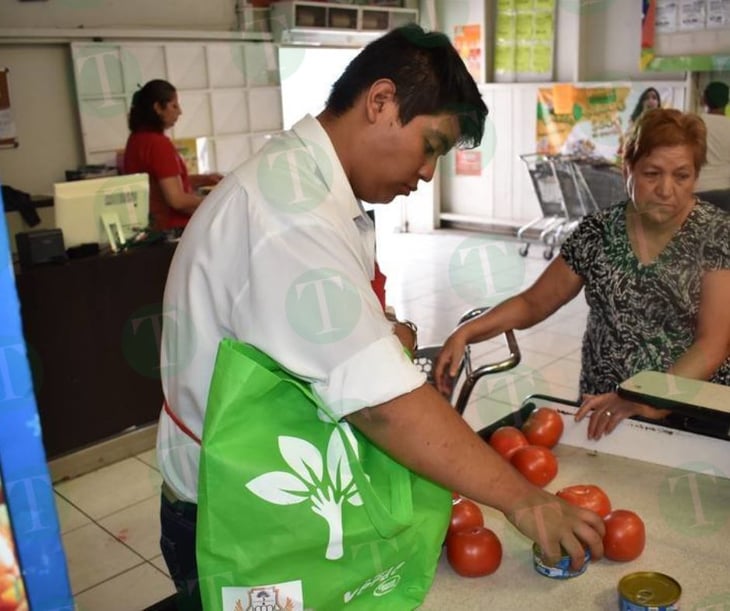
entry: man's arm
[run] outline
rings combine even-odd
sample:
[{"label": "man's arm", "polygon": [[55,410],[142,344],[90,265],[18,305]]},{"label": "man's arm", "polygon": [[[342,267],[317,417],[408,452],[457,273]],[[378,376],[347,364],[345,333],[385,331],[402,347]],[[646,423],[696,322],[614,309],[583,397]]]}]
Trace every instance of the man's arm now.
[{"label": "man's arm", "polygon": [[425,384],[418,389],[375,407],[363,409],[348,416],[348,421],[401,464],[449,489],[501,511],[522,532],[540,545],[551,560],[558,560],[561,546],[572,556],[574,568],[583,564],[584,547],[590,547],[593,558],[602,557],[603,522],[598,515],[562,502],[559,498],[532,485],[476,434],[432,386]]}]

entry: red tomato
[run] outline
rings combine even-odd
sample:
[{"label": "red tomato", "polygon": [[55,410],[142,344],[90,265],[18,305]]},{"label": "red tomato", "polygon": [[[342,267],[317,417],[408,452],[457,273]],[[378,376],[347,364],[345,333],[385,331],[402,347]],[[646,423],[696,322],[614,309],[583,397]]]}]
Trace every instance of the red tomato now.
[{"label": "red tomato", "polygon": [[465,577],[478,577],[488,575],[496,571],[502,561],[502,545],[494,532],[483,526],[479,526],[457,532],[448,537],[446,543],[447,560],[456,573]]},{"label": "red tomato", "polygon": [[611,511],[611,503],[609,498],[601,488],[595,485],[572,485],[558,491],[555,495],[572,504],[592,511],[605,518]]},{"label": "red tomato", "polygon": [[489,445],[497,452],[504,457],[509,460],[512,454],[518,449],[529,444],[524,434],[518,428],[511,426],[503,426],[493,432],[488,441]]},{"label": "red tomato", "polygon": [[557,460],[551,450],[543,446],[529,445],[518,449],[512,456],[510,460],[512,464],[525,478],[536,486],[543,487],[553,480],[557,473],[558,469]]},{"label": "red tomato", "polygon": [[551,448],[555,446],[559,440],[563,432],[564,427],[562,418],[556,410],[546,407],[540,407],[531,413],[521,428],[529,444]]},{"label": "red tomato", "polygon": [[452,500],[452,509],[450,523],[447,532],[447,537],[456,532],[476,527],[483,526],[483,515],[478,505],[469,499],[463,498]]},{"label": "red tomato", "polygon": [[624,562],[633,560],[639,557],[643,551],[645,544],[645,526],[640,517],[632,511],[619,509],[611,512],[604,518],[606,530],[603,540],[605,557],[611,560]]}]

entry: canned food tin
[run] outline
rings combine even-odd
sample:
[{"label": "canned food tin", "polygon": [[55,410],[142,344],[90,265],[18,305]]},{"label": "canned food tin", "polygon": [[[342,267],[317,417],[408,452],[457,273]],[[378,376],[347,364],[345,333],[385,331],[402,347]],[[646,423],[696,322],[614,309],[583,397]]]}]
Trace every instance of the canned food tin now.
[{"label": "canned food tin", "polygon": [[553,566],[545,564],[542,557],[542,551],[538,544],[534,542],[533,547],[533,561],[535,570],[542,575],[552,578],[559,579],[565,579],[575,577],[585,572],[590,558],[590,550],[585,550],[585,561],[581,569],[577,570],[570,569],[571,559],[569,555],[565,554],[562,556],[557,564]]},{"label": "canned food tin", "polygon": [[681,587],[677,581],[667,575],[656,572],[635,572],[622,577],[618,585],[620,611],[678,611],[681,592]]}]

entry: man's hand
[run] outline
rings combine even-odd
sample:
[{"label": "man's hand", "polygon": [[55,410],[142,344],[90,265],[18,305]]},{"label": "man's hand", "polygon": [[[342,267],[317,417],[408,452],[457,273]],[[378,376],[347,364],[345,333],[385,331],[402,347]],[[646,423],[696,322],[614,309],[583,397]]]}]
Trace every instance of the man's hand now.
[{"label": "man's hand", "polygon": [[413,327],[399,321],[394,321],[394,332],[405,349],[407,349],[411,355],[413,354],[417,346],[417,333],[414,325]]},{"label": "man's hand", "polygon": [[585,548],[590,549],[591,558],[597,560],[603,556],[603,545],[602,540],[605,533],[605,526],[602,518],[594,512],[571,505],[554,495],[540,489],[536,489],[513,509],[505,513],[508,520],[525,535],[537,543],[540,547],[546,564],[556,564],[565,553],[571,556],[571,569],[576,570],[581,568],[585,560]]}]

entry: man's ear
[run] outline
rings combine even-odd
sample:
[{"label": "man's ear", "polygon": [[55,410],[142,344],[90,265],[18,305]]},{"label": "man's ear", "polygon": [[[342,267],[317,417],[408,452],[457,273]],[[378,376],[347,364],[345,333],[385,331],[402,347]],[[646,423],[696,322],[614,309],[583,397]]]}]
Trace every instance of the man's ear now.
[{"label": "man's ear", "polygon": [[371,85],[366,95],[366,107],[367,117],[370,122],[375,122],[380,115],[387,110],[390,104],[395,104],[395,99],[396,87],[392,80],[388,79],[379,79]]}]

